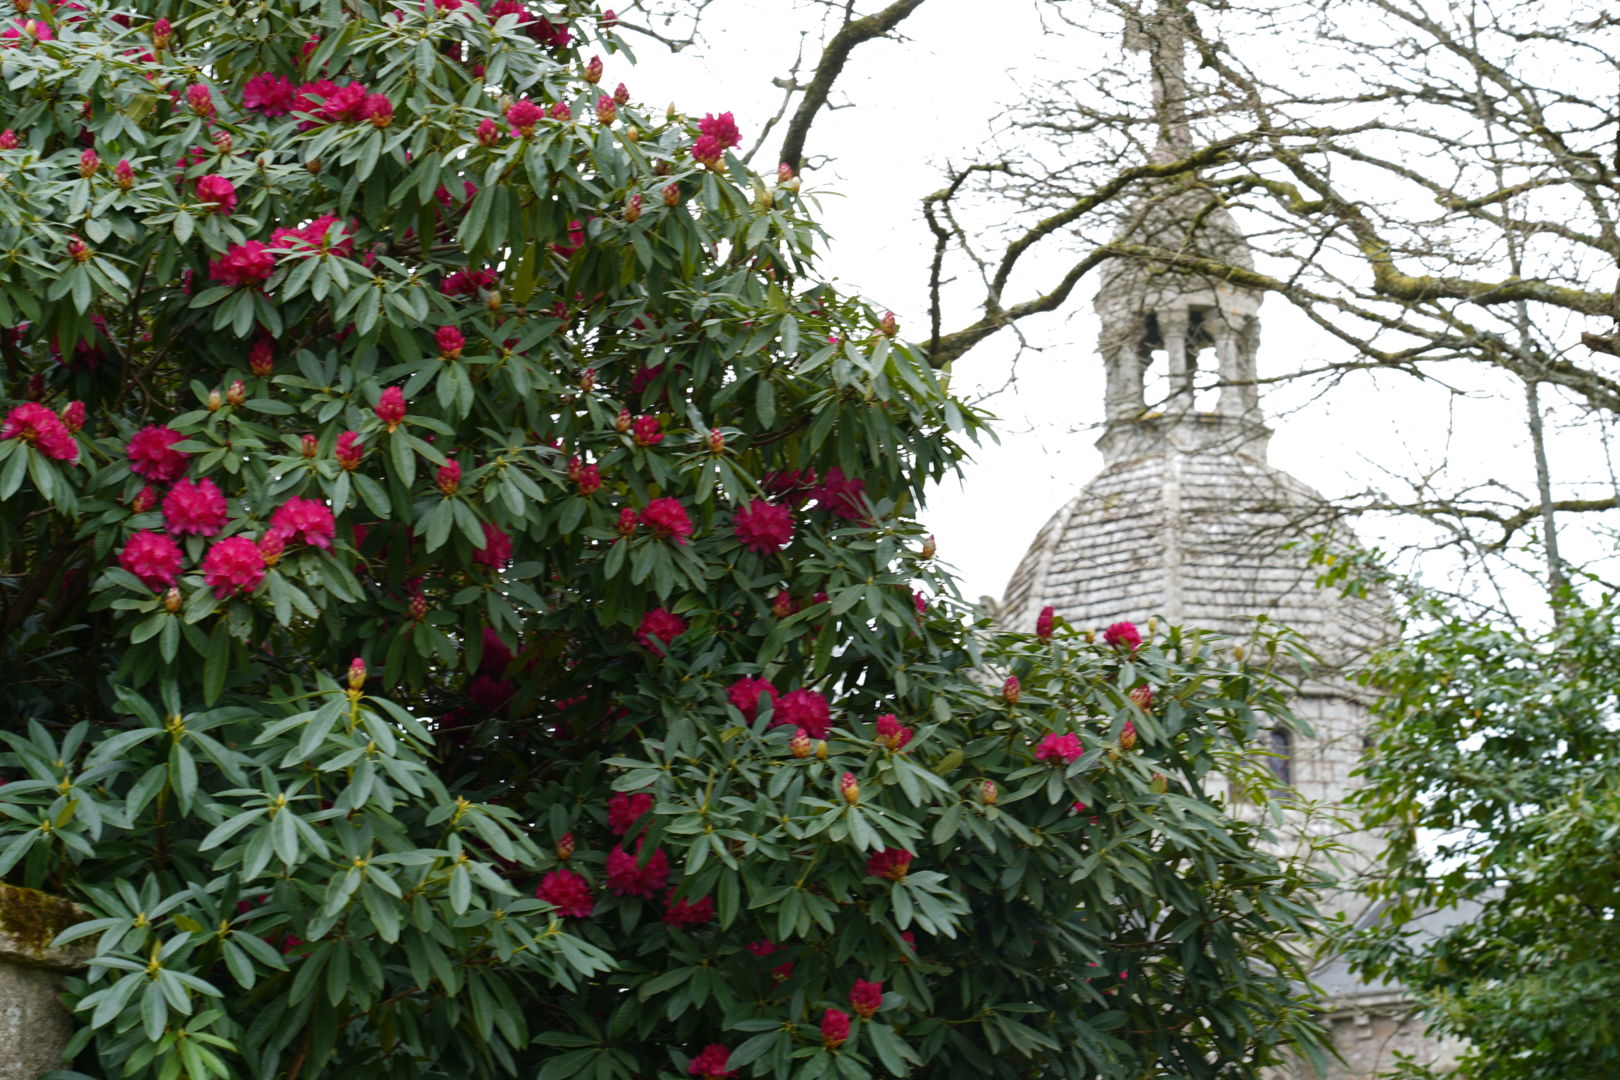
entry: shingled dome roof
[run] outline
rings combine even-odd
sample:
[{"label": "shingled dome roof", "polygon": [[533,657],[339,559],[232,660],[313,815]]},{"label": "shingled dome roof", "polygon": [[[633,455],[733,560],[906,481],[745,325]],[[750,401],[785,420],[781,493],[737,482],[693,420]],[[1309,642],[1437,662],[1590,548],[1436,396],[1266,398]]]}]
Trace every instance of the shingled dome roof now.
[{"label": "shingled dome roof", "polygon": [[1010,581],[1000,613],[1004,626],[1031,630],[1042,606],[1051,605],[1075,626],[1101,628],[1120,620],[1142,622],[1155,614],[1177,624],[1246,636],[1261,613],[1301,633],[1326,664],[1337,666],[1367,651],[1385,628],[1378,605],[1346,600],[1335,590],[1314,588],[1321,567],[1309,565],[1312,532],[1335,533],[1318,493],[1263,460],[1263,441],[1250,427],[1215,414],[1157,417],[1110,425],[1111,462],[1042,527]]}]

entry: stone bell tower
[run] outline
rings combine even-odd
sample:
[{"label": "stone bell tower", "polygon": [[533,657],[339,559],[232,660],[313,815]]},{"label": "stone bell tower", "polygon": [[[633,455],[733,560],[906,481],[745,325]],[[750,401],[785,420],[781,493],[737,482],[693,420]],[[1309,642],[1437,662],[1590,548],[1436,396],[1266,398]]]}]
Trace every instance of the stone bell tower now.
[{"label": "stone bell tower", "polygon": [[[1028,630],[1047,604],[1074,626],[1100,628],[1124,619],[1143,624],[1153,617],[1247,641],[1259,615],[1297,631],[1319,662],[1293,671],[1300,684],[1292,709],[1312,729],[1308,735],[1280,730],[1264,733],[1261,746],[1280,781],[1306,803],[1338,807],[1357,782],[1351,774],[1365,748],[1370,721],[1365,697],[1340,674],[1390,633],[1386,604],[1314,587],[1320,569],[1309,560],[1314,536],[1351,540],[1324,498],[1267,460],[1268,437],[1256,384],[1262,295],[1241,281],[1254,268],[1253,251],[1216,192],[1200,184],[1197,174],[1180,174],[1150,186],[1127,208],[1095,301],[1101,327],[1098,347],[1107,375],[1103,432],[1097,442],[1105,467],[1042,527],[1009,582],[998,614],[1003,626]],[[1318,973],[1328,995],[1321,1008],[1350,1067],[1328,1072],[1329,1080],[1368,1080],[1400,1050],[1443,1061],[1445,1050],[1428,1042],[1401,988],[1360,984],[1339,963]],[[1156,11],[1129,28],[1127,45],[1150,53],[1159,163],[1181,160],[1191,148],[1182,17],[1178,0],[1161,0]],[[1382,844],[1377,834],[1288,815],[1296,842],[1306,826],[1345,845],[1346,887],[1323,903],[1353,920],[1376,917],[1352,881]],[[1308,1080],[1317,1074],[1303,1065],[1279,1075]]]}]

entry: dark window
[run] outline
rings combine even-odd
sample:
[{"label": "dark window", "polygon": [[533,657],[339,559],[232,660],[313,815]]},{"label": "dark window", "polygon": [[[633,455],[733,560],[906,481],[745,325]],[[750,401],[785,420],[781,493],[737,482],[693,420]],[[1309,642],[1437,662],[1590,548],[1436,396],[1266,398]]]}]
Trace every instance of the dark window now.
[{"label": "dark window", "polygon": [[1292,735],[1287,729],[1273,728],[1263,734],[1262,748],[1267,752],[1264,762],[1282,786],[1291,786],[1293,782],[1292,773]]}]

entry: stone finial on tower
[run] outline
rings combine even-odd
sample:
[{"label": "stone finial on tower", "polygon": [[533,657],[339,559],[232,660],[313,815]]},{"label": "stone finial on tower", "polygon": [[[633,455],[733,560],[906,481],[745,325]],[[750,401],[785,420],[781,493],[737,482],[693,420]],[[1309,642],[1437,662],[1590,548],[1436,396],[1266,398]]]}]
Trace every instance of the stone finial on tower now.
[{"label": "stone finial on tower", "polygon": [[[1199,185],[1196,175],[1182,175],[1154,184],[1130,205],[1114,244],[1126,252],[1106,263],[1096,305],[1103,326],[1099,345],[1107,370],[1107,429],[1098,444],[1110,462],[1166,441],[1189,450],[1218,444],[1262,457],[1268,432],[1260,420],[1255,364],[1261,294],[1207,271],[1196,263],[1253,269],[1252,250],[1215,193]],[[1162,164],[1179,160],[1192,149],[1185,53],[1189,36],[1185,0],[1160,0],[1153,12],[1128,21],[1125,46],[1149,54],[1157,137],[1151,160]],[[1214,382],[1220,387],[1212,410],[1198,401],[1197,388]],[[1161,356],[1164,379],[1149,401],[1148,387]]]}]

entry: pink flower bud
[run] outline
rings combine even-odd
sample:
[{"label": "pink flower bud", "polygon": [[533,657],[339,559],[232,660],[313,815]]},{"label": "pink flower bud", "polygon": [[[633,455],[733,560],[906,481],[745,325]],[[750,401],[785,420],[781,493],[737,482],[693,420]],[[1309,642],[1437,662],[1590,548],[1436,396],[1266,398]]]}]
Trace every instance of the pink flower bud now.
[{"label": "pink flower bud", "polygon": [[1129,694],[1129,699],[1145,712],[1151,710],[1154,702],[1154,692],[1152,686],[1145,685],[1134,688]]},{"label": "pink flower bud", "polygon": [[164,594],[164,607],[166,612],[170,614],[177,614],[182,608],[182,595],[178,587],[170,586]]},{"label": "pink flower bud", "polygon": [[627,105],[630,99],[630,94],[625,84],[621,82],[616,86],[612,96],[614,101],[620,106]]},{"label": "pink flower bud", "polygon": [[159,496],[157,490],[150,485],[145,485],[136,495],[131,502],[130,507],[132,513],[143,513],[150,510],[157,504]]},{"label": "pink flower bud", "polygon": [[986,779],[981,784],[980,791],[982,802],[986,805],[994,805],[998,802],[999,794],[997,786],[993,780]]},{"label": "pink flower bud", "polygon": [[575,849],[574,835],[570,832],[564,834],[555,847],[555,852],[557,859],[565,861],[570,859]]},{"label": "pink flower bud", "polygon": [[460,357],[465,344],[465,338],[456,327],[445,326],[438,329],[435,335],[436,342],[440,350],[441,359],[456,359]]},{"label": "pink flower bud", "polygon": [[846,803],[852,805],[858,803],[860,795],[859,783],[853,773],[845,772],[842,776],[839,783],[839,790]]},{"label": "pink flower bud", "polygon": [[1119,742],[1122,750],[1129,751],[1133,750],[1138,743],[1138,735],[1134,723],[1130,721],[1126,721],[1122,729]]},{"label": "pink flower bud", "polygon": [[348,670],[347,679],[348,686],[351,691],[357,692],[361,690],[367,678],[367,670],[364,661],[359,657],[355,657],[351,662]]},{"label": "pink flower bud", "polygon": [[610,96],[603,95],[598,98],[596,105],[596,115],[598,122],[605,126],[613,123],[617,116],[617,105]]},{"label": "pink flower bud", "polygon": [[580,374],[578,378],[578,385],[581,390],[586,393],[590,393],[594,390],[596,383],[596,374],[594,369],[586,368]]},{"label": "pink flower bud", "polygon": [[420,622],[428,613],[428,604],[425,595],[418,591],[410,594],[408,602],[408,611],[413,621]]},{"label": "pink flower bud", "polygon": [[634,194],[627,199],[625,209],[625,219],[627,223],[633,223],[641,217],[643,198],[641,194]]},{"label": "pink flower bud", "polygon": [[222,407],[222,398],[219,390],[216,388],[210,390],[206,401],[206,409],[211,413],[216,412]]},{"label": "pink flower bud", "polygon": [[802,728],[796,728],[790,739],[789,746],[793,757],[799,759],[807,758],[812,752],[812,742],[807,732]]},{"label": "pink flower bud", "polygon": [[586,66],[584,73],[584,78],[588,83],[595,84],[599,83],[602,77],[604,69],[603,61],[600,56],[593,56]]},{"label": "pink flower bud", "polygon": [[78,170],[81,177],[88,178],[92,176],[98,171],[100,164],[99,157],[94,149],[85,149],[81,155]]},{"label": "pink flower bud", "polygon": [[167,49],[172,38],[172,27],[170,21],[166,18],[158,18],[151,27],[151,39],[154,49],[161,50]]},{"label": "pink flower bud", "polygon": [[230,155],[234,147],[234,139],[229,131],[221,130],[213,134],[212,141],[217,153],[223,156]]},{"label": "pink flower bud", "polygon": [[723,433],[717,429],[711,429],[707,435],[707,443],[710,454],[719,455],[723,453],[725,449],[725,438]]},{"label": "pink flower bud", "polygon": [[226,403],[234,407],[242,405],[246,399],[245,385],[241,379],[235,379],[228,386],[226,392]]},{"label": "pink flower bud", "polygon": [[633,421],[632,416],[628,408],[621,408],[615,420],[615,430],[623,435],[630,431]]},{"label": "pink flower bud", "polygon": [[825,1013],[821,1025],[822,1040],[825,1048],[829,1050],[839,1048],[848,1038],[850,1029],[849,1016],[836,1008],[828,1008]]},{"label": "pink flower bud", "polygon": [[500,128],[492,119],[486,118],[478,124],[476,131],[476,139],[480,145],[487,147],[493,146],[500,140]]},{"label": "pink flower bud", "polygon": [[1019,680],[1016,676],[1009,676],[1004,682],[1002,693],[1004,700],[1007,704],[1017,704],[1021,696],[1021,688]]},{"label": "pink flower bud", "polygon": [[304,458],[308,459],[312,459],[316,457],[318,453],[318,441],[315,435],[306,433],[301,436],[301,453]]},{"label": "pink flower bud", "polygon": [[559,101],[553,104],[549,109],[547,115],[552,119],[561,122],[569,122],[572,118],[571,109],[567,102]]},{"label": "pink flower bud", "polygon": [[186,98],[189,106],[198,116],[211,117],[215,114],[215,107],[212,100],[210,88],[203,84],[192,84],[187,87]]},{"label": "pink flower bud", "polygon": [[61,420],[63,425],[69,433],[75,433],[82,429],[85,421],[85,407],[82,401],[75,400],[69,402],[62,411]]},{"label": "pink flower bud", "polygon": [[681,192],[678,184],[672,183],[662,189],[662,196],[664,204],[668,207],[674,207],[680,204],[682,200]]},{"label": "pink flower bud", "polygon": [[374,412],[383,423],[388,432],[393,432],[404,419],[407,411],[402,390],[398,387],[390,387],[383,391],[377,404],[374,408]]},{"label": "pink flower bud", "polygon": [[19,142],[16,133],[10,128],[0,131],[0,150],[12,150],[18,148]]},{"label": "pink flower bud", "polygon": [[787,618],[796,612],[797,606],[788,590],[779,590],[774,596],[771,603],[771,609],[776,618]]},{"label": "pink flower bud", "polygon": [[249,360],[250,370],[253,375],[260,377],[267,377],[272,374],[274,361],[273,348],[268,338],[259,338],[249,349]]},{"label": "pink flower bud", "polygon": [[133,169],[129,162],[121,158],[114,169],[115,182],[120,189],[127,191],[133,188],[135,181]]},{"label": "pink flower bud", "polygon": [[456,494],[458,490],[462,472],[460,464],[456,460],[452,459],[437,470],[437,486],[446,497]]},{"label": "pink flower bud", "polygon": [[777,175],[779,183],[786,183],[794,179],[795,174],[793,169],[787,162],[779,163]]},{"label": "pink flower bud", "polygon": [[1054,608],[1049,605],[1042,609],[1037,619],[1035,633],[1040,640],[1048,640],[1052,637],[1054,629]]},{"label": "pink flower bud", "polygon": [[82,240],[75,236],[70,236],[66,242],[66,251],[74,262],[81,263],[87,262],[93,253]]},{"label": "pink flower bud", "polygon": [[373,126],[380,129],[390,127],[393,121],[394,108],[391,101],[386,95],[378,93],[366,95],[364,106],[365,114]]},{"label": "pink flower bud", "polygon": [[636,511],[629,507],[625,507],[620,510],[617,528],[620,535],[627,537],[633,535],[636,530],[638,522],[638,516]]},{"label": "pink flower bud", "polygon": [[334,454],[340,466],[347,471],[354,471],[359,465],[364,453],[364,448],[358,441],[358,433],[351,431],[346,431],[339,435],[335,449]]},{"label": "pink flower bud", "polygon": [[919,554],[920,558],[925,561],[933,559],[937,551],[937,546],[935,536],[931,533],[924,542]]}]

